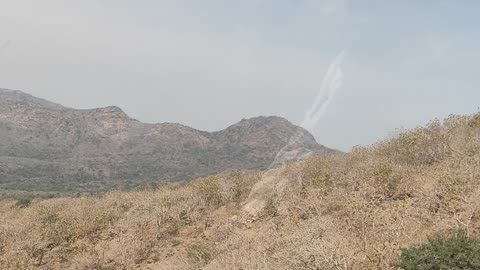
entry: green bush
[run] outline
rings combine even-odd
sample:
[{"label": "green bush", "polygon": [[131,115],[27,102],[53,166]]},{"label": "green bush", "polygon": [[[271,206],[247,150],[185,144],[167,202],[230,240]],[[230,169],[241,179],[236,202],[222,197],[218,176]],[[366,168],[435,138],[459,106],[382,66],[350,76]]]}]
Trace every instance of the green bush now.
[{"label": "green bush", "polygon": [[419,247],[404,249],[402,251],[400,261],[400,268],[406,270],[469,270],[480,269],[480,239],[468,237],[464,232],[457,232],[454,236],[450,237],[441,236],[437,236],[429,240],[429,242]]}]

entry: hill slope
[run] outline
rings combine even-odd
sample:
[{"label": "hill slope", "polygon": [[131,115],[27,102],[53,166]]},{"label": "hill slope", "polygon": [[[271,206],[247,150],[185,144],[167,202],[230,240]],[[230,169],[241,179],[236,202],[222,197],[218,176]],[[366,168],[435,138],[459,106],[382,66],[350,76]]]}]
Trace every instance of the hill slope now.
[{"label": "hill slope", "polygon": [[[7,269],[233,269],[396,269],[401,248],[419,245],[436,233],[447,234],[461,229],[472,237],[480,235],[480,114],[470,116],[453,116],[442,122],[434,121],[426,127],[412,130],[394,139],[381,142],[371,147],[357,149],[346,155],[307,159],[303,161],[286,163],[281,167],[265,172],[220,174],[185,184],[171,184],[156,190],[111,193],[99,198],[56,199],[33,202],[0,202],[0,269]],[[266,200],[255,212],[249,211],[251,202]]]},{"label": "hill slope", "polygon": [[286,145],[294,134],[299,133],[303,139],[297,142],[296,147],[306,153],[330,154],[336,152],[318,144],[308,132],[279,117],[260,117],[244,120],[224,130],[211,133],[201,131],[178,124],[167,123],[157,124],[146,124],[130,118],[119,107],[110,107],[87,110],[74,110],[18,91],[0,90],[0,189],[36,191],[89,191],[117,187],[134,186],[140,182],[188,180],[230,169],[265,169],[273,162],[277,153]]}]

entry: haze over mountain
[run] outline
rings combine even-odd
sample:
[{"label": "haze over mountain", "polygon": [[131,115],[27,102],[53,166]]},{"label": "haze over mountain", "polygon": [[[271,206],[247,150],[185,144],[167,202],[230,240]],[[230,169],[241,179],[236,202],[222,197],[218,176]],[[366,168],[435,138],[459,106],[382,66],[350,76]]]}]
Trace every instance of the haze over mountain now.
[{"label": "haze over mountain", "polygon": [[146,124],[131,118],[116,106],[85,110],[72,109],[27,94],[19,91],[0,89],[0,189],[35,191],[96,191],[133,186],[143,182],[172,181],[187,180],[231,169],[262,169],[267,168],[292,137],[299,134],[299,140],[288,148],[296,151],[296,157],[311,153],[335,155],[336,151],[318,144],[309,132],[292,124],[285,119],[277,117],[258,117],[241,121],[223,130],[209,133],[175,123]]}]

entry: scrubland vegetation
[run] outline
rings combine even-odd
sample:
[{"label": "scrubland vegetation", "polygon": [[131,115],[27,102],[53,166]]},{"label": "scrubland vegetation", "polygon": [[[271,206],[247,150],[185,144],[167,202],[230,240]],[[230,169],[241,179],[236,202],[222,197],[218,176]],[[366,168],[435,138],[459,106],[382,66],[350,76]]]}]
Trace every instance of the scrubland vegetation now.
[{"label": "scrubland vegetation", "polygon": [[[343,156],[324,157],[288,163],[270,172],[244,172],[220,174],[185,184],[170,184],[142,191],[114,192],[99,197],[59,198],[44,200],[0,202],[0,269],[244,269],[427,269],[478,269],[478,248],[477,237],[480,233],[480,114],[468,116],[452,116],[368,147],[358,148]],[[264,190],[265,203],[259,212],[252,214],[245,210],[245,205],[252,201],[252,189]],[[453,257],[448,262],[430,262],[430,253],[438,251]],[[469,262],[456,268],[428,268],[452,262],[456,259]],[[272,188],[260,189],[267,174],[276,178]],[[422,261],[424,268],[415,268]]]}]

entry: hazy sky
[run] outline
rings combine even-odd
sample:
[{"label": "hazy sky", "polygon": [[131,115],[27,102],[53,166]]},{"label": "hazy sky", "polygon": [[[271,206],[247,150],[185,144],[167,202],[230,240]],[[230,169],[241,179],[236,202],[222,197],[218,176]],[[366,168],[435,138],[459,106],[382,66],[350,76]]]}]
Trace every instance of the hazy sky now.
[{"label": "hazy sky", "polygon": [[20,90],[73,108],[87,108],[118,105],[131,116],[145,122],[177,122],[204,130],[219,130],[242,119],[260,115],[280,115],[298,124],[312,104],[328,66],[341,50],[348,50],[343,66],[343,86],[337,93],[313,134],[321,144],[345,150],[359,144],[370,144],[401,127],[412,128],[436,117],[477,112],[480,105],[480,20],[478,16],[480,1],[399,1],[247,0],[236,1],[224,0],[135,0],[86,0],[78,1],[56,0],[0,0],[0,87]]}]

